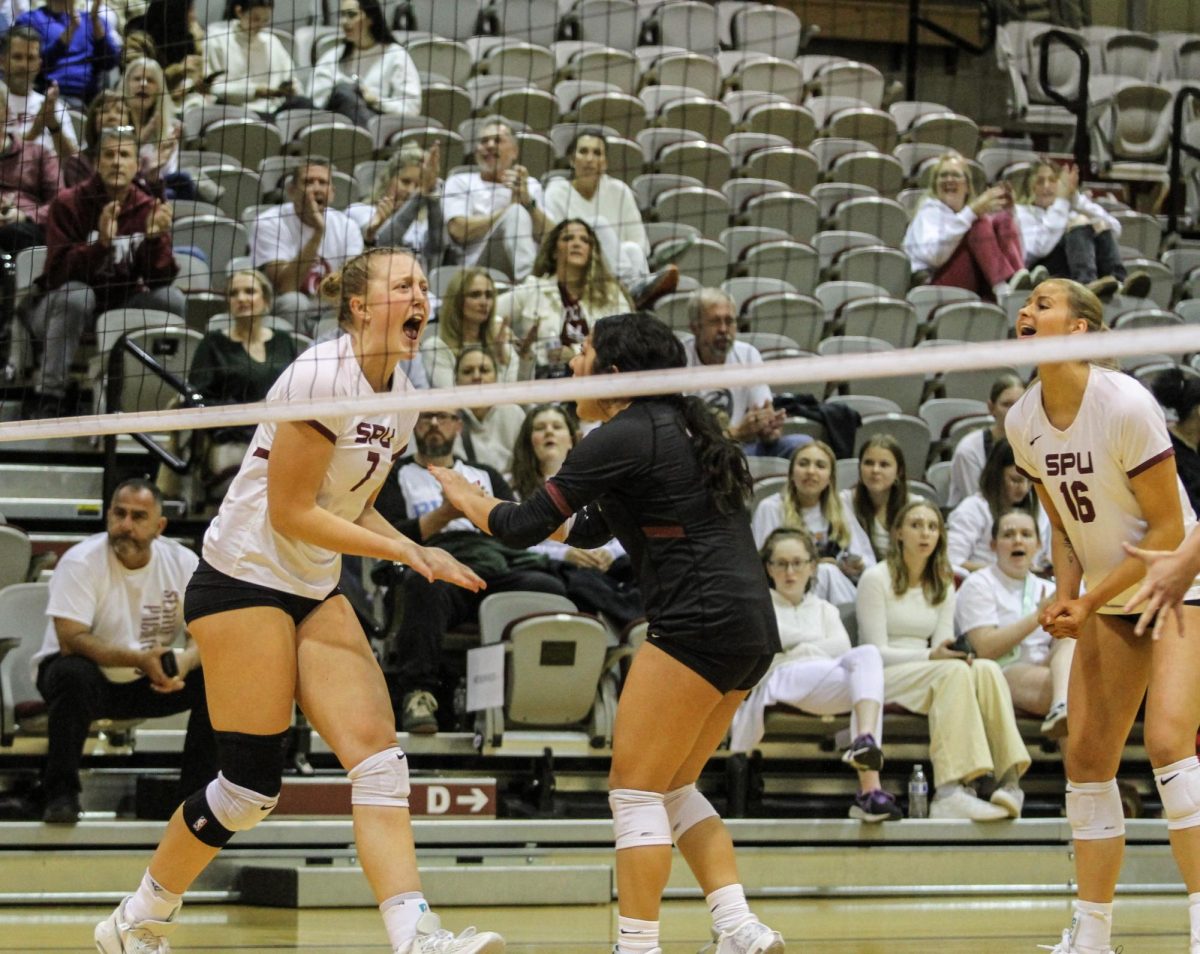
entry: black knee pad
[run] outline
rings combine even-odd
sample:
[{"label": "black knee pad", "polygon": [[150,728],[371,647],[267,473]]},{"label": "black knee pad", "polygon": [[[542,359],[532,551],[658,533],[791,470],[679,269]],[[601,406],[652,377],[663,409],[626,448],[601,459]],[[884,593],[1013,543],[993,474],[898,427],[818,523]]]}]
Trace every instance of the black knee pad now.
[{"label": "black knee pad", "polygon": [[237,732],[226,732],[218,731],[214,733],[217,747],[219,769],[227,780],[237,785],[269,797],[274,797],[280,793],[286,746],[289,735],[287,731],[271,735],[254,735]]}]

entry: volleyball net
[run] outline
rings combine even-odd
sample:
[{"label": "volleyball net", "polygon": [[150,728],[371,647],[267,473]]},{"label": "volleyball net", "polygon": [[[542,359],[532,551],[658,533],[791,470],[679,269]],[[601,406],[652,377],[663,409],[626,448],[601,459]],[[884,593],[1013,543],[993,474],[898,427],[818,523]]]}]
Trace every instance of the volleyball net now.
[{"label": "volleyball net", "polygon": [[[1179,96],[1200,74],[1186,32],[1200,30],[1200,12],[1185,4],[1146,11],[1154,43],[1117,26],[1090,25],[1086,5],[1058,5],[1057,21],[1013,8],[998,26],[983,5],[933,11],[966,45],[924,28],[910,46],[908,5],[605,0],[359,0],[226,4],[197,2],[198,37],[193,55],[163,70],[157,3],[137,26],[110,10],[109,29],[125,35],[113,109],[64,111],[91,171],[103,180],[112,161],[100,149],[105,128],[132,138],[140,189],[171,212],[159,222],[149,210],[108,241],[81,208],[50,213],[39,242],[16,250],[3,277],[7,362],[0,400],[0,441],[235,427],[327,413],[330,403],[247,404],[238,378],[262,377],[256,365],[286,366],[281,339],[295,351],[338,333],[335,315],[312,293],[316,281],[366,244],[415,248],[429,279],[434,321],[424,334],[459,349],[472,295],[491,296],[483,325],[518,340],[540,315],[537,296],[567,287],[518,384],[430,389],[350,403],[360,409],[474,407],[668,391],[707,392],[758,384],[816,399],[874,394],[912,417],[930,397],[986,397],[980,382],[992,368],[1028,368],[1057,354],[1120,358],[1128,369],[1179,365],[1200,346],[1187,322],[1200,316],[1200,251],[1175,237],[1169,250],[1153,195],[1169,157],[1162,148],[1147,160],[1143,181],[1109,173],[1119,156],[1120,109],[1138,85],[1165,116],[1157,88]],[[1145,278],[1107,302],[1109,323],[1135,331],[1055,343],[1006,341],[1025,294],[976,280],[977,290],[926,285],[932,271],[904,242],[912,217],[939,190],[938,163],[952,152],[959,187],[975,196],[1000,183],[1026,199],[1042,159],[1077,160],[1074,118],[1054,97],[1077,81],[1072,43],[1044,41],[1055,27],[1091,52],[1093,162],[1080,172],[1084,192],[1107,224],[1121,271]],[[761,366],[540,381],[558,344],[577,344],[587,324],[566,319],[580,304],[593,316],[624,310],[672,271],[654,312],[683,336],[693,332],[692,296],[701,288],[721,288],[732,302],[741,338],[769,360]],[[558,226],[577,217],[587,225],[592,253],[580,286],[557,265]],[[1200,153],[1185,153],[1177,190],[1186,227],[1196,212]],[[460,223],[512,207],[482,238]],[[270,53],[257,73],[239,53],[251,39]],[[6,52],[5,76],[18,93],[20,63]],[[434,375],[426,355],[409,368],[418,377]],[[325,238],[306,251],[316,215]],[[261,296],[239,312],[238,292]],[[601,173],[613,189],[595,193]]]},{"label": "volleyball net", "polygon": [[[483,408],[504,404],[532,405],[594,399],[619,399],[666,393],[700,393],[767,385],[777,394],[805,393],[836,401],[839,397],[874,396],[896,406],[881,413],[918,418],[922,404],[943,394],[940,383],[957,374],[971,375],[965,382],[982,402],[994,373],[1012,370],[1028,378],[1037,364],[1079,360],[1113,360],[1140,378],[1176,366],[1170,355],[1200,352],[1200,325],[972,343],[808,357],[771,356],[760,365],[681,368],[654,372],[600,374],[583,377],[417,390],[393,394],[119,413],[0,423],[0,443],[131,433],[165,433],[385,412]],[[918,406],[906,408],[887,395],[897,395],[897,383],[919,396]]]}]

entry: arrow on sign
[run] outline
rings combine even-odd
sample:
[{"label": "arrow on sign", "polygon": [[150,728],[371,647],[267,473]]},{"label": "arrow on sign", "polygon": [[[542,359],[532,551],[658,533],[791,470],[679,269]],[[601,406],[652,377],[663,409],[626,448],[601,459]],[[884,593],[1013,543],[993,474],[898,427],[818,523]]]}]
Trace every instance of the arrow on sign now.
[{"label": "arrow on sign", "polygon": [[456,798],[456,805],[468,805],[471,813],[479,813],[489,802],[488,796],[482,789],[473,786],[469,794],[458,795]]}]

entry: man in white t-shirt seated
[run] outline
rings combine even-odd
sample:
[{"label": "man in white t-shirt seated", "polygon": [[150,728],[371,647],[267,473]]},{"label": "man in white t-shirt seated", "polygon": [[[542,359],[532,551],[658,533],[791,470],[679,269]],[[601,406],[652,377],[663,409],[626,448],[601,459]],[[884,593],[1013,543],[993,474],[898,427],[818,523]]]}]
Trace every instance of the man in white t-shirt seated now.
[{"label": "man in white t-shirt seated", "polygon": [[[783,435],[782,428],[785,412],[774,409],[770,387],[761,383],[699,392],[700,396],[717,412],[727,418],[727,429],[730,436],[742,443],[746,456],[789,457],[794,449],[811,442],[809,435]],[[689,302],[689,321],[693,338],[684,344],[689,366],[756,365],[764,363],[760,353],[751,345],[736,340],[737,330],[736,308],[733,299],[718,288],[703,288],[696,291]]]},{"label": "man in white t-shirt seated", "polygon": [[332,170],[330,161],[324,157],[310,156],[287,177],[285,191],[288,201],[280,206],[269,208],[259,214],[251,229],[251,253],[254,265],[268,276],[275,290],[274,314],[292,321],[297,329],[311,337],[323,312],[318,289],[323,278],[363,251],[364,246],[361,231],[345,213],[329,207],[333,197]]},{"label": "man in white t-shirt seated", "polygon": [[8,87],[6,127],[14,136],[38,142],[45,151],[65,159],[78,153],[79,148],[74,126],[67,112],[66,104],[60,100],[56,84],[52,83],[45,95],[36,91],[33,84],[42,67],[40,35],[30,26],[17,26],[0,37],[0,65],[3,69],[3,77]]},{"label": "man in white t-shirt seated", "polygon": [[97,719],[155,718],[190,710],[182,761],[180,791],[195,791],[216,776],[215,741],[207,710],[199,651],[187,637],[183,614],[184,590],[199,560],[191,551],[161,535],[166,524],[160,490],[147,480],[131,479],[117,486],[106,516],[106,531],[87,538],[64,553],[51,579],[45,638],[32,663],[37,686],[47,704],[49,745],[43,778],[45,801],[44,821],[74,824],[81,814],[79,767],[90,724]]},{"label": "man in white t-shirt seated", "polygon": [[410,539],[427,546],[441,546],[487,581],[487,589],[477,593],[440,581],[429,582],[418,573],[406,572],[400,582],[404,612],[395,647],[389,647],[387,664],[398,716],[398,728],[406,732],[428,734],[438,731],[437,696],[442,693],[442,638],[447,631],[477,618],[479,605],[489,593],[509,591],[534,591],[566,596],[566,587],[559,577],[547,571],[549,560],[538,553],[512,550],[483,534],[445,499],[441,486],[428,470],[429,465],[452,468],[499,500],[513,500],[512,490],[499,472],[489,466],[455,457],[452,449],[462,430],[459,414],[450,410],[421,411],[413,431],[415,454],[397,460],[376,500],[374,509]]},{"label": "man in white t-shirt seated", "polygon": [[474,152],[478,170],[455,173],[447,179],[443,189],[443,215],[452,250],[463,264],[496,268],[519,282],[531,273],[541,239],[550,223],[545,214],[541,185],[518,161],[519,149],[512,129],[502,117],[489,117],[480,128]]}]

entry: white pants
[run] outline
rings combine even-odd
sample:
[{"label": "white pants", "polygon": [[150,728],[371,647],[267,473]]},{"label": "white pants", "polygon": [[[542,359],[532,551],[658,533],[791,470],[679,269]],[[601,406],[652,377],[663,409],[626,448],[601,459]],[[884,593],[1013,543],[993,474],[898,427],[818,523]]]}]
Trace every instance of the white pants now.
[{"label": "white pants", "polygon": [[649,275],[649,267],[645,253],[637,243],[628,241],[620,241],[616,229],[605,219],[601,217],[591,223],[607,263],[620,282],[627,286]]},{"label": "white pants", "polygon": [[508,275],[516,282],[520,282],[531,274],[538,250],[539,242],[535,237],[532,218],[526,209],[518,205],[511,205],[495,223],[485,238],[483,247],[475,264],[480,267],[494,268]]},{"label": "white pants", "polygon": [[876,646],[864,645],[854,648],[834,659],[818,658],[802,659],[782,664],[769,672],[741,705],[734,717],[731,730],[731,752],[750,752],[761,740],[764,733],[764,714],[767,707],[782,703],[816,715],[835,715],[851,711],[851,737],[858,737],[863,731],[852,708],[863,700],[878,702],[879,710],[875,725],[868,728],[878,742],[882,740],[882,709],[884,693],[884,672],[881,658]]}]

